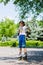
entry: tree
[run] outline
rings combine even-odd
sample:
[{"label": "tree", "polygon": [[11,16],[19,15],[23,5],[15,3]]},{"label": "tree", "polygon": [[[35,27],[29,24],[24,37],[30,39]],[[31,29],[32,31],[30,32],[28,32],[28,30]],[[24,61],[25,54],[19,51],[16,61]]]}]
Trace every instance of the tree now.
[{"label": "tree", "polygon": [[31,21],[27,21],[28,26],[30,29],[31,30],[31,34],[29,34],[29,39],[36,40],[37,40],[41,33],[42,33],[41,29],[41,25],[40,27],[39,24],[35,18],[34,17]]},{"label": "tree", "polygon": [[[35,15],[39,15],[39,13],[43,12],[43,0],[11,0],[13,1],[13,5],[14,4],[18,7],[19,6],[18,10],[20,11],[20,15],[22,19],[28,16],[25,15],[28,14],[30,12],[35,13]],[[0,2],[4,2],[5,6],[10,0],[0,0]]]},{"label": "tree", "polygon": [[11,20],[7,18],[4,20],[3,19],[1,23],[0,21],[0,35],[3,36],[4,34],[5,37],[9,37],[13,36],[16,32],[16,25],[13,20]]}]

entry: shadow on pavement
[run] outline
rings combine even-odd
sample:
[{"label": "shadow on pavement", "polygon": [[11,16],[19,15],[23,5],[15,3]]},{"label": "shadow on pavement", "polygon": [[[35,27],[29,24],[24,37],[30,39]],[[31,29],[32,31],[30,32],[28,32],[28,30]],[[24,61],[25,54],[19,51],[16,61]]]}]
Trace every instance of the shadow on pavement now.
[{"label": "shadow on pavement", "polygon": [[[31,64],[32,63],[34,63],[38,64],[38,63],[43,62],[43,51],[27,51],[27,61]],[[8,60],[10,63],[16,61],[14,60],[18,60],[18,57],[0,57],[0,61],[3,61]],[[42,63],[42,64],[43,64],[43,63]]]},{"label": "shadow on pavement", "polygon": [[19,58],[16,57],[0,57],[0,60],[15,60]]},{"label": "shadow on pavement", "polygon": [[27,55],[28,62],[37,62],[35,63],[43,62],[43,51],[29,51],[28,50]]}]

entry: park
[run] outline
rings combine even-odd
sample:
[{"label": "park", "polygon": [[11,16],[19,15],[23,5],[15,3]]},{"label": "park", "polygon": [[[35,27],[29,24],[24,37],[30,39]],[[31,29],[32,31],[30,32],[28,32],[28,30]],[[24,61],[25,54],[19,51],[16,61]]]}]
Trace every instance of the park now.
[{"label": "park", "polygon": [[[0,0],[0,65],[27,65],[25,64],[30,65],[43,65],[43,0]],[[19,50],[19,38],[18,34],[19,24],[20,21],[24,21],[26,26],[27,26],[26,38],[26,42],[27,56],[27,61],[21,60],[20,61],[18,60]]]}]

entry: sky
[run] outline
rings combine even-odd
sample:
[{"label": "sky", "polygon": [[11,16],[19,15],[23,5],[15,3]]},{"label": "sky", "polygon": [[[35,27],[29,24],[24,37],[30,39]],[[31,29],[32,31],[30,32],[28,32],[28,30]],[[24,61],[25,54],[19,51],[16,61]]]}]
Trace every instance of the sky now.
[{"label": "sky", "polygon": [[15,5],[11,2],[9,2],[6,6],[2,3],[0,3],[0,20],[4,19],[5,18],[9,18],[13,20],[18,21],[18,17],[19,15],[17,11],[16,12],[16,8]]},{"label": "sky", "polygon": [[[16,10],[16,6],[10,1],[6,6],[2,3],[0,3],[0,20],[5,19],[3,18],[8,18],[14,20],[16,21],[14,22],[18,22],[19,20],[18,16],[19,17],[18,11]],[[30,14],[28,18],[28,20],[31,20],[31,18],[33,15],[31,14]],[[40,15],[39,17],[38,15],[38,19],[41,19]],[[43,15],[41,14],[40,14],[41,16]],[[30,16],[31,15],[31,17]]]}]

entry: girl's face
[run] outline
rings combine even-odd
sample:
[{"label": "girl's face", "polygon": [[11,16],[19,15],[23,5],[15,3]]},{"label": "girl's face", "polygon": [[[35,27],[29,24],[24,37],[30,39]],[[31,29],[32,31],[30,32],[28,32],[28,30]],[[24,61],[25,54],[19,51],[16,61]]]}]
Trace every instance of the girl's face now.
[{"label": "girl's face", "polygon": [[23,25],[24,24],[20,23],[20,26],[23,27]]}]

